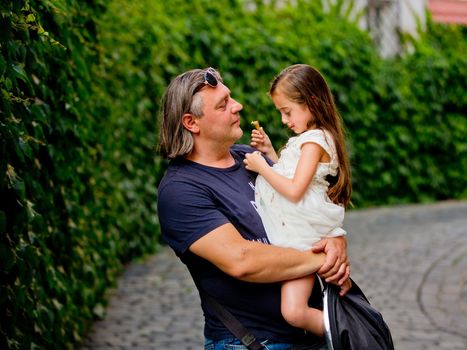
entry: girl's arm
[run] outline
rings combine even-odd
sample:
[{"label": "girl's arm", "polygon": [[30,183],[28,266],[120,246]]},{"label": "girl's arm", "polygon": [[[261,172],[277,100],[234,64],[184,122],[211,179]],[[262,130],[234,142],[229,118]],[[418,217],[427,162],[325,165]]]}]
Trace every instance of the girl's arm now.
[{"label": "girl's arm", "polygon": [[270,159],[275,163],[278,161],[278,156],[268,136],[261,126],[260,129],[256,129],[252,130],[251,139],[250,145],[256,148]]},{"label": "girl's arm", "polygon": [[325,153],[321,146],[315,143],[304,143],[301,148],[301,153],[293,179],[286,178],[274,171],[266,162],[259,152],[246,154],[244,162],[248,170],[256,171],[265,178],[268,183],[278,192],[292,202],[296,203],[302,199],[313,178],[317,168],[318,163]]}]

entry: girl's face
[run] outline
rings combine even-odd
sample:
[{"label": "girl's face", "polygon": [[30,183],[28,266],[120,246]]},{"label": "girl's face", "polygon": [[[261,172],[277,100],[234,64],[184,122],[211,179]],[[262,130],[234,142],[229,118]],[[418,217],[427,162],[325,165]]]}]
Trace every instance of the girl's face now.
[{"label": "girl's face", "polygon": [[276,91],[272,96],[273,102],[276,108],[281,114],[282,123],[284,124],[296,134],[299,134],[312,128],[312,122],[314,118],[308,107],[304,104],[299,104],[290,100],[280,91]]}]

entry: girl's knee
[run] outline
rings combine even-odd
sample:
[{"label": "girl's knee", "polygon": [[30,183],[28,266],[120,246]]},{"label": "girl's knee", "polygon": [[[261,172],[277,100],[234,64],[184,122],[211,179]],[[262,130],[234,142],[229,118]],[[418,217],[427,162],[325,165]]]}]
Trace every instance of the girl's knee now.
[{"label": "girl's knee", "polygon": [[295,327],[302,328],[303,325],[305,321],[305,310],[306,306],[290,305],[282,305],[281,309],[282,315],[287,322],[291,325]]}]

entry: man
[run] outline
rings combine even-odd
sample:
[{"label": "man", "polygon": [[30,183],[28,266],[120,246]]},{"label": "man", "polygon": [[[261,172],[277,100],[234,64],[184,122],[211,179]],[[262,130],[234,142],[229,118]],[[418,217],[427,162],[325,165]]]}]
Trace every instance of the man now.
[{"label": "man", "polygon": [[[160,150],[163,155],[172,160],[164,177],[159,186],[158,203],[158,212],[163,238],[187,266],[200,293],[202,307],[205,317],[205,349],[226,349],[237,343],[236,349],[246,349],[216,315],[212,305],[205,300],[207,295],[215,299],[245,327],[268,349],[291,349],[303,345],[302,349],[325,349],[323,339],[306,333],[287,324],[280,314],[280,282],[308,275],[317,272],[330,282],[341,285],[349,277],[349,268],[346,254],[346,242],[344,238],[334,238],[321,241],[314,250],[305,252],[269,245],[266,234],[254,205],[254,185],[256,174],[246,170],[243,164],[244,154],[255,150],[246,145],[234,145],[243,134],[240,125],[240,112],[243,106],[230,96],[230,90],[224,85],[218,72],[209,68],[191,70],[180,75],[171,82],[163,98],[160,129]],[[319,306],[321,302],[319,295],[312,298],[311,303]]]}]

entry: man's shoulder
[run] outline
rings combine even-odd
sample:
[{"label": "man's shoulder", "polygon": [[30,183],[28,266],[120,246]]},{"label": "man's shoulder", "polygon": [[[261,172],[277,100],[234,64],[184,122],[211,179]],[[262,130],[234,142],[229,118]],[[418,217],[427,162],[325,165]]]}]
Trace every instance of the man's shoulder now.
[{"label": "man's shoulder", "polygon": [[182,187],[184,183],[189,184],[190,172],[194,170],[190,169],[190,163],[185,162],[181,159],[173,159],[169,164],[164,175],[159,183],[158,187],[159,195],[165,188],[172,188],[177,189],[182,183]]}]

